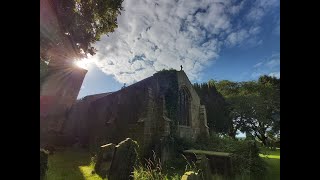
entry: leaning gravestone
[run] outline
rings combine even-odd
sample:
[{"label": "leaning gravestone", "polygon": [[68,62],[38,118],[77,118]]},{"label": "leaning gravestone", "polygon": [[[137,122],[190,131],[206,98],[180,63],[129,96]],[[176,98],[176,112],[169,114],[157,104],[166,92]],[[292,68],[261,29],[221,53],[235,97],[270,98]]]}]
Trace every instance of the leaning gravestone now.
[{"label": "leaning gravestone", "polygon": [[137,151],[138,146],[136,142],[129,138],[127,138],[127,139],[119,143],[116,147],[111,166],[109,171],[108,180],[134,180],[133,176],[134,166],[136,162],[138,156]]},{"label": "leaning gravestone", "polygon": [[210,164],[208,159],[205,155],[201,155],[200,159],[201,157],[201,159],[198,165],[198,166],[201,171],[201,175],[203,180],[210,180],[212,175]]},{"label": "leaning gravestone", "polygon": [[97,161],[95,165],[94,169],[96,173],[97,174],[101,177],[104,178],[106,177],[111,165],[111,164],[115,150],[116,145],[111,143],[109,144],[107,144],[100,147],[97,157]]},{"label": "leaning gravestone", "polygon": [[46,176],[46,172],[48,168],[48,154],[50,153],[43,149],[40,149],[40,180],[44,180]]}]

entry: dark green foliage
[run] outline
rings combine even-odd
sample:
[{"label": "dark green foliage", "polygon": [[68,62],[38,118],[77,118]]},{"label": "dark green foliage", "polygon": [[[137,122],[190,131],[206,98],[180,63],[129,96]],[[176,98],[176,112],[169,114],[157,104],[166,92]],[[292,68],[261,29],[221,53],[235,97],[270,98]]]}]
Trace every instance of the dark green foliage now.
[{"label": "dark green foliage", "polygon": [[231,159],[233,164],[233,173],[237,174],[254,176],[259,176],[263,177],[264,173],[266,173],[266,166],[263,160],[259,156],[259,148],[255,141],[249,141],[245,140],[241,141],[238,141],[226,136],[220,137],[214,133],[209,137],[203,136],[199,136],[195,143],[180,141],[181,146],[185,146],[179,149],[195,149],[212,151],[219,152],[223,152],[232,153]]},{"label": "dark green foliage", "polygon": [[237,82],[233,82],[225,80],[217,82],[215,82],[215,86],[219,92],[223,95],[229,105],[229,116],[231,117],[232,123],[228,131],[229,136],[234,138],[239,130],[246,133],[247,135],[251,134],[255,137],[262,141],[264,145],[268,145],[270,138],[272,139],[280,136],[280,79],[268,76],[261,76],[257,81]]},{"label": "dark green foliage", "polygon": [[[51,55],[48,51],[60,52],[64,52],[64,58],[68,58],[71,59],[84,57],[88,54],[94,55],[95,50],[92,44],[100,39],[101,35],[114,31],[117,26],[117,17],[122,9],[121,3],[122,4],[123,0],[49,0],[45,1],[41,1],[40,10],[40,57],[47,57]],[[59,52],[56,56],[63,56]]]},{"label": "dark green foliage", "polygon": [[215,86],[215,82],[212,80],[207,83],[197,84],[197,83],[193,85],[193,86],[200,98],[201,102],[201,104],[205,105],[206,109],[208,126],[211,134],[213,132],[224,133],[226,134],[232,125],[232,120],[229,115],[229,106],[225,99],[224,98],[217,90]]},{"label": "dark green foliage", "polygon": [[193,147],[194,147],[194,143],[184,138],[176,137],[174,137],[173,142],[174,140],[175,154],[179,156],[183,153],[184,150],[187,150]]},{"label": "dark green foliage", "polygon": [[171,72],[176,72],[178,71],[172,68],[169,69],[163,69],[159,71],[156,72],[156,74],[160,73]]},{"label": "dark green foliage", "polygon": [[173,69],[168,69],[170,70],[163,69],[163,70],[157,72],[155,75],[162,79],[163,82],[169,82],[167,86],[168,87],[162,88],[165,89],[164,95],[165,99],[165,104],[167,112],[167,116],[172,120],[170,128],[171,128],[171,132],[176,132],[176,130],[178,122],[177,118],[178,104],[178,91],[179,87],[178,86],[177,75],[177,71]]},{"label": "dark green foliage", "polygon": [[[141,180],[169,180],[167,179],[174,180],[180,180],[181,178],[180,174],[184,173],[183,172],[182,170],[181,172],[178,170],[169,168],[167,163],[163,164],[160,159],[156,154],[155,152],[151,152],[154,154],[152,156],[146,159],[140,161],[140,163],[135,166],[134,175],[134,179]],[[173,166],[176,167],[178,166]]]},{"label": "dark green foliage", "polygon": [[49,153],[43,149],[40,149],[40,180],[44,180],[46,175],[46,171],[48,170],[48,155]]}]

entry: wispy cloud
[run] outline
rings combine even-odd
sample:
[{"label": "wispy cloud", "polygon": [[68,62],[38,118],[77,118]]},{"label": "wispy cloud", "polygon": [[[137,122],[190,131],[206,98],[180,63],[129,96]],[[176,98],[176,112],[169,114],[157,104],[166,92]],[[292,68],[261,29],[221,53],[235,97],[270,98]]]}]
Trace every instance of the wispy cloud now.
[{"label": "wispy cloud", "polygon": [[264,62],[260,62],[256,64],[255,63],[254,68],[256,68],[260,67],[263,63]]},{"label": "wispy cloud", "polygon": [[[217,59],[222,48],[235,46],[245,43],[262,43],[257,37],[261,30],[259,22],[265,14],[278,0],[274,1],[261,0],[252,2],[248,0],[241,1],[231,0],[163,0],[148,1],[142,0],[124,0],[123,5],[125,10],[118,18],[118,27],[114,33],[109,34],[109,37],[103,36],[100,42],[95,45],[98,50],[96,57],[96,64],[103,72],[114,76],[117,81],[129,84],[143,79],[164,68],[170,68],[179,69],[180,65],[183,65],[185,71],[191,80],[199,77],[203,69]],[[243,19],[237,18],[240,13],[245,14],[247,18]],[[241,24],[250,24],[243,26]]]},{"label": "wispy cloud", "polygon": [[253,1],[249,1],[252,2],[252,8],[250,8],[250,9],[247,15],[246,14],[246,19],[251,22],[254,23],[258,23],[261,21],[265,14],[269,12],[270,11],[274,10],[274,8],[280,6],[280,1],[278,0],[257,0]]},{"label": "wispy cloud", "polygon": [[269,74],[269,76],[273,76],[279,78],[280,78],[280,72],[273,72]]},{"label": "wispy cloud", "polygon": [[277,22],[276,20],[276,25],[273,31],[274,34],[280,35],[280,18],[278,18]]},{"label": "wispy cloud", "polygon": [[251,75],[252,78],[257,78],[262,75],[266,75],[273,76],[280,78],[280,53],[273,53],[271,56],[264,59],[260,62],[254,65],[253,67],[253,71]]}]

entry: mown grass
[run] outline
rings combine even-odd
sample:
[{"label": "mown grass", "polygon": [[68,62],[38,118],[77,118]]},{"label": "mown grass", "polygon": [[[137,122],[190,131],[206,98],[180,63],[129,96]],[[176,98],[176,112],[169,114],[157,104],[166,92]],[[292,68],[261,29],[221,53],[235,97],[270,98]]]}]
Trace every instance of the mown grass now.
[{"label": "mown grass", "polygon": [[[49,155],[48,164],[49,168],[47,172],[47,180],[107,180],[102,178],[95,174],[92,174],[93,168],[93,164],[92,164],[90,155],[87,151],[83,150],[75,149],[67,149],[65,150],[56,152],[52,155]],[[267,149],[263,149],[260,155],[268,165],[268,173],[264,179],[273,180],[280,180],[280,150],[272,151]],[[174,174],[176,175],[170,176],[164,175],[165,179],[178,179],[183,175]],[[214,179],[221,180],[225,179],[223,176],[214,175]],[[236,176],[236,179],[243,180],[249,179],[248,177]],[[136,173],[146,173],[148,172],[143,172],[140,168],[140,172],[134,172]],[[144,177],[146,174],[140,174],[139,178],[140,177]]]},{"label": "mown grass", "polygon": [[98,175],[94,174],[92,174],[93,166],[91,162],[91,158],[89,153],[84,150],[74,149],[67,149],[65,150],[56,152],[52,155],[49,155],[48,162],[47,180],[103,180]]},{"label": "mown grass", "polygon": [[263,148],[261,152],[262,153],[258,155],[261,157],[262,157],[267,164],[268,166],[268,170],[267,179],[274,180],[280,180],[280,149],[272,150],[264,148]]}]

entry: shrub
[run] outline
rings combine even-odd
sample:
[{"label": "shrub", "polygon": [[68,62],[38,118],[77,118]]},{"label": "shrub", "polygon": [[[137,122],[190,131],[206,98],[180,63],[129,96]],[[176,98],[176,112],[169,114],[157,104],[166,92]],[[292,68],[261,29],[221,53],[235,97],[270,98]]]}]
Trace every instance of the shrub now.
[{"label": "shrub", "polygon": [[195,144],[192,142],[184,138],[177,137],[173,137],[174,148],[175,154],[179,156],[180,157],[184,150],[190,149],[190,148],[194,147]]},{"label": "shrub", "polygon": [[263,177],[264,173],[266,173],[266,165],[264,161],[259,157],[260,150],[256,142],[251,140],[236,140],[231,138],[227,136],[220,136],[217,134],[211,134],[210,137],[202,135],[198,137],[194,144],[185,140],[179,140],[180,144],[178,143],[179,149],[195,149],[212,151],[221,152],[225,152],[232,153],[231,159],[233,164],[233,172],[236,174],[244,175],[244,176],[248,175],[253,177],[258,176]]},{"label": "shrub", "polygon": [[159,158],[157,158],[155,153],[153,151],[153,157],[145,160],[145,164],[140,164],[135,167],[134,174],[134,179],[145,180],[180,180],[181,177],[177,174],[175,174],[172,176],[170,176],[164,172],[164,170],[162,166],[162,164]]}]

